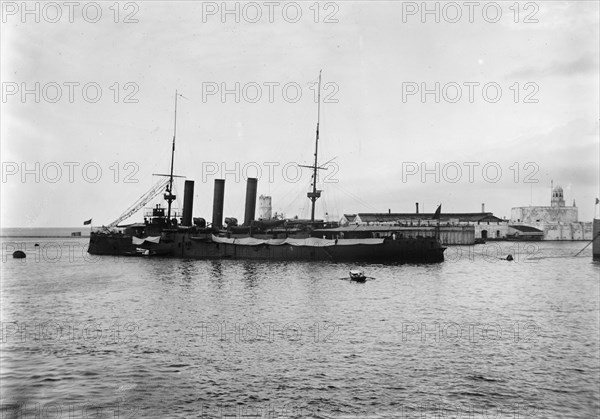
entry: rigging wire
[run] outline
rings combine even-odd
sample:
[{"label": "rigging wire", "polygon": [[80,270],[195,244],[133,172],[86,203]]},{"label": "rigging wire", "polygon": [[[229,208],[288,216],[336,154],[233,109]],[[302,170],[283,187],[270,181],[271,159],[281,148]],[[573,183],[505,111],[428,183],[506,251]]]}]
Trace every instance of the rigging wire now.
[{"label": "rigging wire", "polygon": [[374,212],[379,212],[379,210],[367,202],[363,200],[351,192],[347,190],[343,187],[337,183],[337,187],[343,192],[358,203],[364,207],[371,209]]},{"label": "rigging wire", "polygon": [[288,213],[291,208],[296,208],[297,203],[299,199],[302,199],[302,203],[303,201],[305,206],[301,207],[301,211],[304,211],[306,204],[304,191],[308,188],[305,182],[298,182],[295,188],[291,189],[286,196],[293,193],[292,200],[286,205],[282,206],[284,213]]}]

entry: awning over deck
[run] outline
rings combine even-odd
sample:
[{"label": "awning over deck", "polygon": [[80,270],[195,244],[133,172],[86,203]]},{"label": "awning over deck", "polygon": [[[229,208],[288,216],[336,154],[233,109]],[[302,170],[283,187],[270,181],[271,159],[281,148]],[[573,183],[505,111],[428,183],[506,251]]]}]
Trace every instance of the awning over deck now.
[{"label": "awning over deck", "polygon": [[250,237],[244,238],[228,238],[218,237],[213,235],[212,238],[213,242],[227,244],[232,244],[246,246],[269,245],[288,245],[297,246],[320,247],[348,245],[378,245],[384,242],[383,238],[349,239],[342,239],[334,240],[318,238],[294,239],[294,238],[262,240]]},{"label": "awning over deck", "polygon": [[136,245],[140,245],[147,241],[148,242],[154,243],[158,244],[160,241],[160,236],[141,238],[137,238],[139,237],[132,236],[132,244]]}]

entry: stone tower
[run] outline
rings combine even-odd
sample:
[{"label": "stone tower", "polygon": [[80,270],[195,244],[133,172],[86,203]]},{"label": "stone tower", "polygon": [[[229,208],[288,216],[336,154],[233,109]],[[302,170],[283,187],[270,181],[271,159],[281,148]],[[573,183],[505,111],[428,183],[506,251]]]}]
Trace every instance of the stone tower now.
[{"label": "stone tower", "polygon": [[271,196],[267,196],[261,195],[259,198],[259,220],[270,220],[272,217],[272,200]]},{"label": "stone tower", "polygon": [[563,190],[561,186],[557,186],[557,187],[552,189],[551,203],[551,207],[555,208],[558,207],[564,207],[565,203],[563,194]]}]

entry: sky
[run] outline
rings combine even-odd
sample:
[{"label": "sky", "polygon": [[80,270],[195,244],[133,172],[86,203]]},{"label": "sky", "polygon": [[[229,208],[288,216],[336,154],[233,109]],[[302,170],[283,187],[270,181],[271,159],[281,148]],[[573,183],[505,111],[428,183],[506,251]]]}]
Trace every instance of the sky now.
[{"label": "sky", "polygon": [[[577,202],[580,221],[590,221],[598,210],[594,199],[599,196],[599,2],[511,2],[227,2],[110,2],[2,3],[1,52],[2,99],[0,116],[2,173],[1,196],[1,227],[45,227],[78,226],[91,217],[93,225],[109,224],[161,179],[153,174],[168,173],[174,129],[175,91],[179,92],[177,111],[175,173],[195,182],[194,217],[212,218],[213,179],[225,178],[225,215],[244,219],[245,177],[259,177],[258,193],[272,196],[273,212],[309,218],[310,171],[297,166],[312,164],[317,121],[320,117],[319,162],[328,168],[320,171],[317,216],[336,218],[347,212],[414,212],[416,202],[428,213],[441,204],[443,212],[480,212],[482,204],[497,216],[510,218],[511,207],[550,204],[550,184],[563,186],[567,206]],[[176,189],[180,203],[183,197],[183,178],[177,178]],[[320,114],[316,95],[320,70],[322,74]],[[137,222],[144,217],[141,211],[128,220]]]}]

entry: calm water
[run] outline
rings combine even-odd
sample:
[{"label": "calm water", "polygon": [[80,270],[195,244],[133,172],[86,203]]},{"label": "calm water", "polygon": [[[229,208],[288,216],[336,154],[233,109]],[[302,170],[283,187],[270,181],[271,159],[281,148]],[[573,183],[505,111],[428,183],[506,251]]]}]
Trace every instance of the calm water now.
[{"label": "calm water", "polygon": [[[376,278],[364,284],[341,280],[354,265],[321,263],[271,263],[240,261],[201,261],[136,258],[92,257],[84,253],[86,239],[14,239],[5,239],[2,248],[2,308],[1,381],[3,417],[16,417],[19,408],[24,417],[179,417],[262,418],[291,417],[348,418],[487,417],[596,418],[599,407],[599,264],[592,262],[590,246],[578,258],[572,258],[586,243],[540,243],[532,247],[509,242],[448,249],[446,262],[436,265],[363,265],[366,274]],[[26,246],[27,260],[11,259],[12,243]],[[509,253],[516,256],[512,263],[495,258]]]},{"label": "calm water", "polygon": [[30,227],[8,228],[0,228],[0,236],[7,239],[15,237],[26,237],[30,238],[39,237],[70,237],[74,233],[80,233],[82,237],[89,237],[90,230],[90,226],[81,226],[79,227],[57,227],[35,228]]}]

